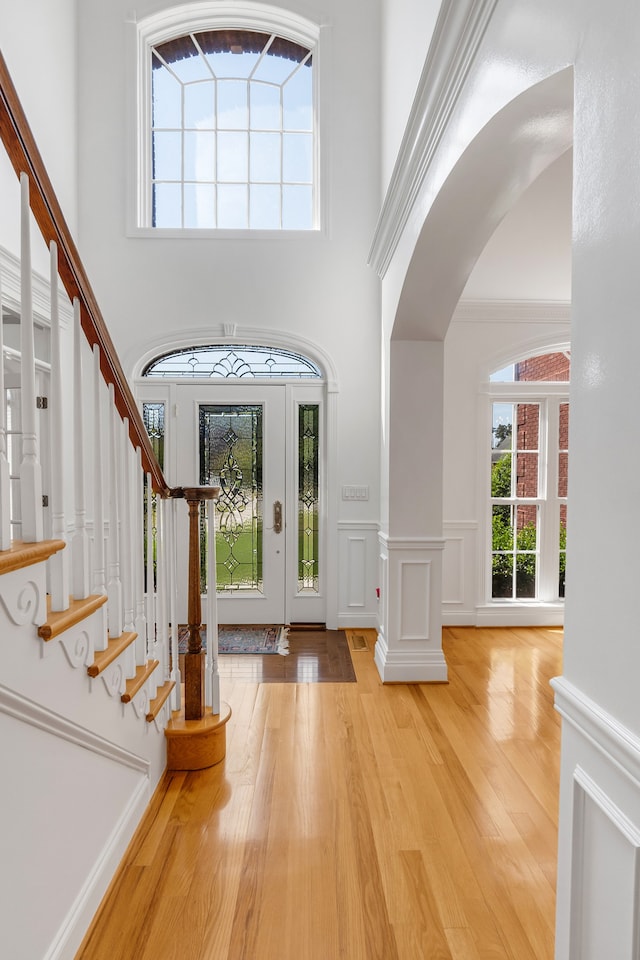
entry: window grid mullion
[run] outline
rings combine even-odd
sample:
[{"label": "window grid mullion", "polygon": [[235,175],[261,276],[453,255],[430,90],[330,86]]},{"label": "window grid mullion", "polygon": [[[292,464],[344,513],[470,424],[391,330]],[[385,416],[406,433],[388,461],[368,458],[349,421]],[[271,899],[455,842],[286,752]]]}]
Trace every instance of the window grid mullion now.
[{"label": "window grid mullion", "polygon": [[[179,167],[180,174],[179,191],[175,192],[175,187],[161,193],[162,210],[158,210],[159,197],[155,185],[163,182],[169,184],[177,181],[157,178],[153,166],[153,148],[149,174],[149,188],[152,226],[163,222],[170,226],[171,222],[179,223],[181,229],[187,229],[187,223],[193,219],[186,209],[188,203],[198,203],[198,192],[197,185],[211,183],[213,188],[213,200],[215,207],[213,214],[214,229],[220,229],[220,199],[222,182],[219,178],[220,122],[219,100],[220,87],[214,67],[198,41],[198,34],[192,31],[183,35],[189,38],[193,48],[194,68],[196,59],[205,65],[206,77],[195,76],[191,65],[186,63],[178,70],[173,68],[173,60],[169,60],[158,53],[152,42],[149,46],[150,56],[149,72],[152,79],[149,112],[152,146],[156,129],[154,122],[153,71],[152,60],[154,56],[162,66],[157,68],[168,73],[180,86],[180,128],[159,128],[164,133],[179,133],[180,158],[175,157],[174,165]],[[303,59],[298,61],[284,81],[265,79],[264,85],[278,89],[278,129],[252,127],[251,94],[252,84],[264,81],[254,81],[257,70],[263,65],[278,34],[272,33],[248,74],[241,76],[232,75],[224,78],[235,82],[242,81],[245,85],[248,120],[242,130],[246,137],[247,164],[246,179],[227,182],[245,186],[246,212],[244,219],[244,228],[250,229],[255,216],[272,217],[263,222],[275,224],[279,230],[285,229],[284,137],[285,123],[284,89],[287,83],[304,68],[312,70],[310,63],[314,54],[313,49],[309,49]],[[208,164],[204,176],[200,176],[198,160],[200,145],[196,134],[198,129],[197,112],[193,113],[194,135],[187,144],[187,118],[186,85],[191,89],[203,83],[207,84],[214,83],[213,124],[213,162]],[[279,151],[279,179],[254,181],[251,175],[251,167],[260,144],[252,143],[251,136],[253,132],[277,135]],[[311,180],[293,178],[291,182],[311,188],[313,199],[312,210],[304,213],[305,207],[299,209],[304,221],[297,229],[305,229],[307,219],[309,229],[315,229],[315,165]],[[177,148],[169,143],[162,145],[164,161],[171,160],[171,151]],[[193,161],[196,165],[189,179],[186,175],[189,150],[193,153]],[[272,193],[271,201],[267,198],[269,192],[261,188],[266,186],[277,188],[277,197]],[[278,203],[278,209],[269,211],[268,203]],[[261,187],[257,194],[251,189],[254,182]],[[312,106],[315,85],[311,76]],[[267,204],[263,211],[255,205],[263,202]],[[171,208],[174,203],[180,206],[180,211]],[[235,162],[234,155],[230,153],[231,163]],[[237,217],[238,210],[234,212],[232,207],[232,216]],[[297,209],[294,215],[297,221],[299,217]],[[188,200],[188,193],[192,193],[192,200]],[[309,132],[300,130],[300,134]],[[211,164],[214,170],[210,174]]]}]

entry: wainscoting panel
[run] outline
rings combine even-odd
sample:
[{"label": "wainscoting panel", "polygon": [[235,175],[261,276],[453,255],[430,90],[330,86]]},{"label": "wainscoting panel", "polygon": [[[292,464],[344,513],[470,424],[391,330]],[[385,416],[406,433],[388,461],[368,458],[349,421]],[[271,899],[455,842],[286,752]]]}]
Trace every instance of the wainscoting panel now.
[{"label": "wainscoting panel", "polygon": [[476,559],[477,523],[473,522],[443,523],[443,532],[445,543],[443,554],[443,583],[442,612],[443,624],[452,625],[475,625],[476,589]]},{"label": "wainscoting panel", "polygon": [[401,560],[399,564],[399,571],[401,588],[400,625],[399,640],[429,640],[431,636],[430,631],[431,566],[431,561],[415,560]]},{"label": "wainscoting panel", "polygon": [[605,957],[614,957],[618,960],[640,960],[640,738],[564,678],[551,681],[556,695],[556,707],[563,718],[561,773],[560,819],[558,857],[558,922],[556,934],[556,960],[601,960]]},{"label": "wainscoting panel", "polygon": [[378,525],[370,523],[340,523],[339,528],[339,564],[338,623],[339,627],[378,627],[377,590],[379,586],[378,567]]},{"label": "wainscoting panel", "polygon": [[[608,795],[578,766],[574,775],[574,847],[571,914],[573,919],[571,933],[571,960],[599,960],[607,956],[638,958],[638,871],[640,834]],[[614,942],[619,946],[612,952]]]}]

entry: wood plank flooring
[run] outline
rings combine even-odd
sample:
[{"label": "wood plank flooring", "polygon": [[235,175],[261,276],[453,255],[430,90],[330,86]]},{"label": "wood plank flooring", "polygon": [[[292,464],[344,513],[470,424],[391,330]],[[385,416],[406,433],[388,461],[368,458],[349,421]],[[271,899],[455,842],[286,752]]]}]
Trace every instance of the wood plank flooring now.
[{"label": "wood plank flooring", "polygon": [[561,672],[561,630],[456,628],[445,630],[443,644],[450,670],[449,684],[381,685],[373,660],[374,631],[357,630],[369,646],[352,654],[357,683],[258,683],[242,678],[224,677],[221,694],[232,706],[225,761],[211,770],[165,776],[76,960],[466,960],[553,960],[559,741],[559,718],[553,710],[549,679]]},{"label": "wood plank flooring", "polygon": [[345,632],[340,630],[291,630],[288,635],[289,645],[289,655],[224,654],[219,657],[219,672],[221,677],[237,680],[260,682],[354,682],[356,677],[349,651],[349,647]]}]

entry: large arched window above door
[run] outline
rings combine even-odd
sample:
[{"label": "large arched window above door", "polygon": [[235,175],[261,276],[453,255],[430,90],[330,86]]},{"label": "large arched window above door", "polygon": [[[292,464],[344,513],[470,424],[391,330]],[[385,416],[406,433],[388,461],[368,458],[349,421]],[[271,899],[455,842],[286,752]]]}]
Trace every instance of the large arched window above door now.
[{"label": "large arched window above door", "polygon": [[279,348],[256,345],[236,345],[224,344],[187,347],[155,358],[143,369],[143,376],[150,377],[205,379],[266,378],[287,379],[307,379],[320,378],[322,374],[317,365],[311,360],[299,354]]},{"label": "large arched window above door", "polygon": [[190,3],[144,20],[138,26],[138,196],[137,227],[163,231],[244,230],[312,230],[318,227],[317,73],[316,64],[318,28],[302,18],[263,3]]}]

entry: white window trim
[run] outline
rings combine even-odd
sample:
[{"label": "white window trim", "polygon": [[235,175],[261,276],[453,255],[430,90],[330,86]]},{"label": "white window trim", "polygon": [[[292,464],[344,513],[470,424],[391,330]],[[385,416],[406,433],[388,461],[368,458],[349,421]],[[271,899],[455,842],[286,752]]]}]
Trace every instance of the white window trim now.
[{"label": "white window trim", "polygon": [[[128,115],[128,146],[130,154],[127,200],[127,235],[133,237],[152,237],[156,239],[292,239],[317,237],[327,233],[327,206],[320,146],[320,115],[326,112],[321,105],[321,62],[320,43],[321,25],[287,10],[275,6],[243,0],[239,2],[209,0],[183,4],[144,18],[129,20],[129,89],[132,93]],[[209,29],[245,29],[279,34],[313,50],[314,92],[314,227],[308,230],[196,229],[171,229],[150,227],[151,146],[150,141],[151,68],[151,47],[188,31],[196,32]]]},{"label": "white window trim", "polygon": [[[561,403],[570,402],[568,382],[515,381],[511,382],[488,382],[481,385],[480,392],[485,395],[485,403],[479,406],[485,412],[480,416],[478,458],[480,474],[483,480],[479,487],[481,497],[480,510],[483,530],[478,540],[479,566],[481,573],[480,608],[486,611],[499,608],[527,608],[564,610],[564,598],[551,598],[553,591],[551,586],[552,552],[556,550],[556,539],[549,534],[550,527],[556,528],[555,518],[559,524],[559,498],[555,495],[549,498],[546,484],[557,480],[557,468],[548,470],[547,457],[553,443],[557,447],[557,417],[553,411],[558,411]],[[492,529],[490,520],[491,488],[491,475],[487,455],[492,419],[492,404],[496,402],[539,403],[541,412],[540,459],[541,495],[522,502],[541,504],[545,519],[539,519],[538,544],[539,569],[547,570],[547,575],[542,581],[538,570],[538,597],[533,599],[492,598]],[[500,369],[512,361],[508,361],[495,368]]]}]

